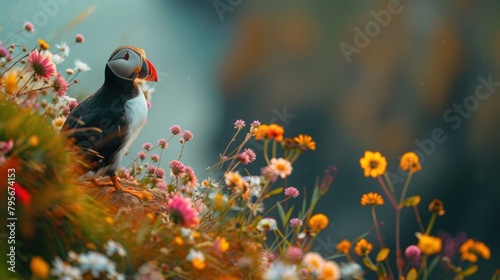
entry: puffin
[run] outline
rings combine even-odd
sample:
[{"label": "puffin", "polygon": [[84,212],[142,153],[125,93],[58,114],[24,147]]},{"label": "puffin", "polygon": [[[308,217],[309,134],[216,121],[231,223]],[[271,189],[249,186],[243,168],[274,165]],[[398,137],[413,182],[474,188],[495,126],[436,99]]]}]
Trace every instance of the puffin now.
[{"label": "puffin", "polygon": [[66,134],[71,143],[77,146],[79,152],[82,156],[84,176],[91,176],[93,185],[111,185],[99,183],[94,177],[101,176],[109,176],[114,189],[110,192],[118,191],[131,194],[140,200],[145,197],[146,193],[137,191],[132,188],[125,188],[119,182],[116,172],[122,159],[146,122],[148,111],[148,105],[144,94],[138,85],[138,80],[157,82],[158,78],[155,67],[146,57],[144,50],[131,46],[122,46],[113,51],[105,67],[105,77],[103,85],[94,93],[86,98],[73,109],[67,117],[61,132]]}]

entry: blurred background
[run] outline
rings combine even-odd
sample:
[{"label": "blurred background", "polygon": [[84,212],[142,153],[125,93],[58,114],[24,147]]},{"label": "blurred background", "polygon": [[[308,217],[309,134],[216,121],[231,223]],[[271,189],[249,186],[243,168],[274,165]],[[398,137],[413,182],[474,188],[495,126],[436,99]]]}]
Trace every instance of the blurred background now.
[{"label": "blurred background", "polygon": [[[500,265],[500,241],[497,227],[500,213],[498,173],[500,152],[500,57],[500,2],[483,0],[415,1],[284,1],[205,0],[193,1],[79,1],[59,0],[23,1],[5,0],[0,13],[1,38],[5,38],[21,29],[26,20],[35,24],[35,34],[23,33],[15,37],[18,44],[33,46],[39,37],[54,45],[62,41],[72,42],[76,32],[85,35],[85,43],[71,47],[70,57],[60,67],[73,67],[73,59],[81,59],[93,69],[79,75],[80,83],[70,89],[70,95],[82,98],[92,93],[102,84],[105,64],[112,51],[120,45],[133,45],[143,48],[159,73],[147,124],[130,152],[135,156],[143,143],[169,137],[168,127],[175,124],[194,132],[194,139],[188,144],[183,156],[183,162],[194,167],[201,181],[207,177],[204,168],[215,162],[234,132],[232,123],[240,118],[249,123],[255,119],[265,123],[278,123],[284,127],[286,135],[311,134],[317,143],[317,151],[304,154],[296,165],[288,183],[307,193],[328,166],[336,166],[337,171],[332,188],[320,202],[317,210],[327,214],[332,224],[318,239],[317,250],[325,256],[333,253],[337,242],[344,238],[352,239],[368,230],[371,224],[370,210],[358,204],[362,194],[371,191],[382,193],[376,180],[364,177],[358,162],[365,150],[379,151],[388,159],[388,170],[397,192],[401,190],[406,174],[398,169],[399,157],[408,150],[420,154],[423,170],[414,176],[407,195],[422,195],[421,214],[425,226],[430,218],[426,208],[431,199],[438,198],[444,202],[446,214],[438,219],[434,228],[453,237],[463,238],[464,234],[485,242],[492,250],[492,260],[480,263],[479,272],[471,279],[488,279]],[[402,222],[403,248],[418,241],[412,234],[418,230],[412,210],[403,211]],[[392,246],[394,238],[393,213],[388,203],[377,209],[379,218],[386,223],[382,230],[388,244]],[[167,160],[178,155],[180,148],[171,143]],[[260,152],[261,147],[253,141],[250,147]]]}]

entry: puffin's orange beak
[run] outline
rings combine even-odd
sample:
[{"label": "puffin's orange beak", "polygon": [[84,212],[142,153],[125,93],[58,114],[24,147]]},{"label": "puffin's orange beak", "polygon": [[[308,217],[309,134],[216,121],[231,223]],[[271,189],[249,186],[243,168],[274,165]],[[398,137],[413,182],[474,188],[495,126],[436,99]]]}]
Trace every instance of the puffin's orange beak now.
[{"label": "puffin's orange beak", "polygon": [[143,57],[143,61],[141,69],[139,73],[138,78],[143,79],[148,81],[157,82],[158,80],[158,78],[156,70],[154,66],[147,58]]}]

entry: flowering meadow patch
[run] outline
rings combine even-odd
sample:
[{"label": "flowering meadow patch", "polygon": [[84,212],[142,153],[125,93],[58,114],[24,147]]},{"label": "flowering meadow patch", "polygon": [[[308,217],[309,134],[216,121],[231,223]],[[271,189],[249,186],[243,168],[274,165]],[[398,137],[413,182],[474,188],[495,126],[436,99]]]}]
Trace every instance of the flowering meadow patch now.
[{"label": "flowering meadow patch", "polygon": [[[117,170],[122,186],[148,193],[144,202],[127,193],[111,193],[106,176],[92,181],[80,178],[82,161],[77,150],[60,131],[68,115],[79,103],[66,92],[78,83],[77,75],[92,69],[78,58],[73,67],[60,71],[59,66],[67,59],[73,46],[84,42],[84,37],[77,33],[73,43],[55,43],[55,49],[42,39],[30,48],[7,44],[10,39],[0,42],[0,155],[1,201],[7,201],[6,195],[12,186],[4,179],[12,169],[17,173],[15,188],[16,217],[19,222],[15,243],[14,273],[6,269],[5,262],[0,266],[2,279],[21,278],[46,279],[353,279],[430,279],[441,262],[456,280],[474,275],[482,261],[490,259],[492,253],[486,243],[472,238],[464,238],[454,252],[460,260],[442,254],[448,247],[445,239],[432,230],[435,220],[446,214],[441,200],[432,200],[425,209],[432,214],[430,221],[422,221],[419,214],[422,199],[419,195],[406,197],[412,176],[423,171],[417,155],[411,152],[401,155],[400,168],[409,174],[401,192],[397,195],[386,170],[389,161],[379,152],[366,151],[359,161],[361,174],[379,184],[381,192],[367,192],[357,202],[371,210],[374,231],[369,230],[356,237],[337,241],[335,254],[323,256],[312,249],[319,234],[330,231],[331,218],[315,209],[319,200],[329,191],[334,179],[332,169],[327,169],[322,179],[311,178],[312,185],[306,192],[288,184],[288,178],[301,175],[292,167],[302,154],[321,150],[310,134],[287,135],[283,126],[253,121],[249,126],[241,118],[228,127],[236,132],[226,148],[212,166],[197,172],[182,159],[183,150],[196,139],[192,132],[175,125],[164,128],[165,138],[143,144],[140,152],[127,154],[133,163]],[[403,248],[400,239],[401,211],[415,211],[415,220],[420,230],[415,233],[414,243]],[[395,231],[395,241],[381,235],[376,210],[387,204],[394,209],[395,219],[385,218]],[[251,139],[262,142],[264,150],[260,154],[248,147]],[[178,157],[165,160],[165,149],[179,149]],[[148,101],[154,89],[145,84],[141,85]],[[245,167],[251,164],[260,167],[260,173],[252,174]],[[34,27],[27,21],[20,32],[32,32]],[[11,245],[1,242],[2,254]],[[4,224],[8,214],[3,211],[0,217]],[[493,279],[500,279],[498,270]]]}]

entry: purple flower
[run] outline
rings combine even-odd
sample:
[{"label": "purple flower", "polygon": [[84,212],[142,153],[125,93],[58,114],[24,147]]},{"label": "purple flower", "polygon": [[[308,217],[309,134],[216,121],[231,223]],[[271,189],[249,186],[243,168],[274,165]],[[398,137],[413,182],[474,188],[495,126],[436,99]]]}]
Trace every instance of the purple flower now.
[{"label": "purple flower", "polygon": [[299,191],[294,187],[289,187],[285,189],[284,193],[286,197],[290,197],[297,198],[299,195]]},{"label": "purple flower", "polygon": [[234,125],[235,130],[236,129],[240,129],[244,127],[245,127],[245,122],[241,119],[237,119]]},{"label": "purple flower", "polygon": [[256,160],[256,155],[254,151],[252,149],[248,148],[244,150],[244,154],[245,153],[247,154],[249,158],[249,162],[252,162]]},{"label": "purple flower", "polygon": [[294,229],[299,227],[302,226],[303,222],[299,219],[297,218],[293,218],[290,220],[290,224],[291,228],[295,228]]}]

